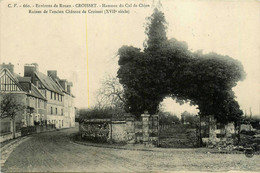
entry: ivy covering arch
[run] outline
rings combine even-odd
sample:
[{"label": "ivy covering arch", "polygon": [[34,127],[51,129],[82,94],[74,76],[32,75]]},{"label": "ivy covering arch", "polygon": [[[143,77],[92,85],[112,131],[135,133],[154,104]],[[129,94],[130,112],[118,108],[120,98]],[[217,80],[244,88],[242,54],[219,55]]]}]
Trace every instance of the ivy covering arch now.
[{"label": "ivy covering arch", "polygon": [[119,58],[118,63],[120,67],[118,71],[118,77],[120,82],[123,86],[126,101],[125,106],[126,111],[138,116],[146,110],[151,114],[157,113],[160,102],[167,96],[169,96],[181,103],[189,101],[192,105],[197,105],[201,115],[214,115],[218,122],[226,123],[233,121],[237,122],[243,114],[232,90],[239,80],[243,80],[245,76],[242,64],[238,61],[228,56],[220,55],[216,53],[202,54],[202,51],[193,52],[189,51],[186,43],[178,41],[174,38],[168,39],[166,35],[167,23],[166,24],[164,13],[155,8],[153,14],[148,18],[147,26],[145,30],[147,37],[145,41],[145,46],[143,51],[139,48],[131,46],[123,46],[118,50]]}]

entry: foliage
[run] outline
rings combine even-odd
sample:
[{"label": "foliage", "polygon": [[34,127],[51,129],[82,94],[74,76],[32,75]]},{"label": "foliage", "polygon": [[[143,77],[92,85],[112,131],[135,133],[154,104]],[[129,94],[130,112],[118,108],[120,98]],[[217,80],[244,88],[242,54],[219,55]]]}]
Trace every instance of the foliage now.
[{"label": "foliage", "polygon": [[162,125],[169,125],[178,124],[180,123],[180,119],[175,115],[172,114],[168,112],[159,112],[159,124]]},{"label": "foliage", "polygon": [[260,120],[259,116],[254,116],[250,117],[246,116],[248,117],[243,116],[241,119],[241,124],[251,124],[253,128],[258,129],[260,129]]},{"label": "foliage", "polygon": [[118,50],[119,58],[118,64],[120,65],[118,72],[118,78],[124,89],[124,96],[126,100],[125,107],[126,111],[139,116],[147,109],[151,115],[157,113],[159,105],[167,95],[180,102],[189,102],[194,105],[198,105],[200,111],[200,115],[214,115],[218,122],[225,123],[232,121],[239,121],[243,113],[240,109],[239,105],[232,90],[239,80],[243,80],[245,75],[242,64],[238,61],[228,56],[219,55],[215,53],[203,54],[200,52],[192,52],[188,50],[188,45],[184,42],[180,42],[175,39],[167,39],[166,34],[166,24],[164,14],[155,8],[153,15],[148,20],[146,30],[147,38],[144,51],[138,48],[131,46],[123,46]]},{"label": "foliage", "polygon": [[188,125],[178,124],[175,125],[168,128],[162,129],[161,129],[159,134],[160,142],[161,147],[166,148],[189,148],[197,146],[198,141],[197,140],[196,130]]},{"label": "foliage", "polygon": [[1,93],[0,98],[0,118],[10,118],[12,121],[12,126],[13,130],[12,132],[13,138],[15,138],[16,128],[15,117],[20,114],[23,114],[25,109],[26,109],[25,103],[23,101],[22,95],[19,95],[11,93]]},{"label": "foliage", "polygon": [[102,108],[92,107],[94,108],[86,109],[80,109],[79,112],[79,116],[78,121],[80,122],[84,120],[85,119],[107,119],[112,118],[114,119],[123,117],[124,111],[123,113],[121,109],[119,109],[108,107]]},{"label": "foliage", "polygon": [[185,124],[189,124],[191,127],[196,127],[199,123],[199,117],[191,114],[189,112],[185,111],[181,114],[181,121],[184,125],[185,122]]},{"label": "foliage", "polygon": [[3,93],[1,93],[0,102],[0,117],[3,118],[8,118],[14,119],[17,114],[18,116],[18,114],[20,111],[22,114],[26,107],[24,102],[22,100],[21,96],[20,96],[16,94],[8,93],[9,94]]}]

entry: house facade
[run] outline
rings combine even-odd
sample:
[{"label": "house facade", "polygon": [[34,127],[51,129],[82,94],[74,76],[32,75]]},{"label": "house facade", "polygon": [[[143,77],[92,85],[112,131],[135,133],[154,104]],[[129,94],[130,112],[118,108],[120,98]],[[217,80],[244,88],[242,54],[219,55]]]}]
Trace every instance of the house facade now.
[{"label": "house facade", "polygon": [[75,110],[73,101],[75,97],[72,95],[71,91],[72,83],[71,83],[64,79],[59,79],[57,75],[57,71],[48,71],[46,75],[40,72],[37,63],[29,64],[24,65],[24,76],[21,76],[15,73],[14,72],[14,65],[10,64],[1,64],[0,68],[1,82],[1,87],[0,89],[1,93],[13,93],[20,94],[24,96],[24,101],[27,107],[23,115],[20,116],[22,120],[23,126],[33,126],[39,124],[55,124],[56,128],[67,128],[75,126]]}]

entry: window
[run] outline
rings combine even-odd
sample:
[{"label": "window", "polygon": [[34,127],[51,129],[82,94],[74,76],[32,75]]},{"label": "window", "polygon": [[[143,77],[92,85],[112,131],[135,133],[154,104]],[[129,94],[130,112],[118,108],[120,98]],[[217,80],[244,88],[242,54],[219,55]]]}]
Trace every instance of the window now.
[{"label": "window", "polygon": [[56,116],[58,113],[57,109],[58,110],[56,107]]},{"label": "window", "polygon": [[53,113],[53,108],[51,106],[51,116]]},{"label": "window", "polygon": [[61,115],[63,115],[63,109],[61,109]]},{"label": "window", "polygon": [[53,92],[51,90],[51,99],[53,99]]},{"label": "window", "polygon": [[63,125],[63,119],[62,121],[62,127]]},{"label": "window", "polygon": [[54,93],[54,100],[56,100],[56,93]]},{"label": "window", "polygon": [[38,99],[38,108],[40,108],[40,104],[41,100]]},{"label": "window", "polygon": [[44,109],[46,109],[47,105],[47,104],[44,100]]},{"label": "window", "polygon": [[61,96],[61,103],[62,101],[62,94]]}]

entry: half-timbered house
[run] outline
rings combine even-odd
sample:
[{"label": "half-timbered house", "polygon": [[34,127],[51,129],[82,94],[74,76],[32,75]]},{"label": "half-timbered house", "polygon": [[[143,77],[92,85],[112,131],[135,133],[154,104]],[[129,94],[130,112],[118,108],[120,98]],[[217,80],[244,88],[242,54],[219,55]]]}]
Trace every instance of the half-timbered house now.
[{"label": "half-timbered house", "polygon": [[74,103],[73,101],[74,97],[71,93],[72,84],[66,80],[60,80],[57,75],[57,71],[48,71],[48,75],[41,73],[38,68],[38,64],[35,63],[31,64],[26,64],[24,67],[24,75],[23,77],[15,73],[14,72],[14,65],[10,64],[1,64],[0,69],[0,83],[1,81],[0,92],[3,93],[14,93],[22,96],[23,100],[27,106],[27,108],[24,112],[24,114],[19,116],[17,120],[22,122],[23,126],[33,126],[37,124],[47,123],[48,124],[55,124],[57,128],[66,128],[75,126],[75,114]]}]

